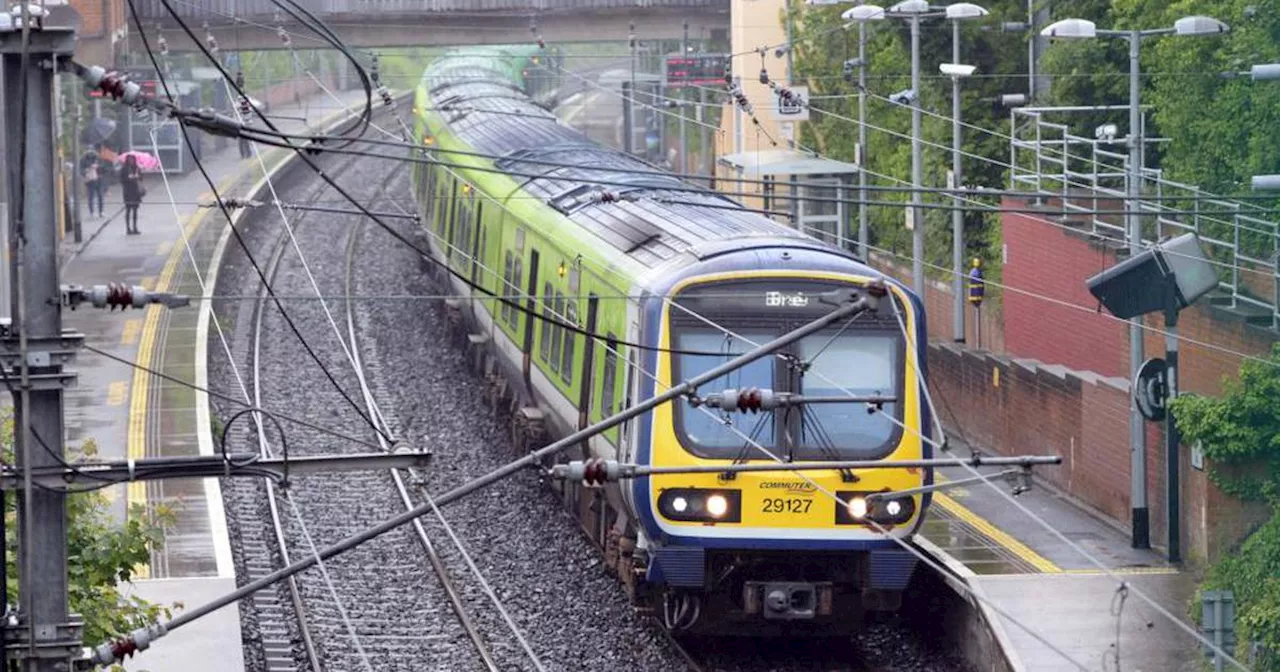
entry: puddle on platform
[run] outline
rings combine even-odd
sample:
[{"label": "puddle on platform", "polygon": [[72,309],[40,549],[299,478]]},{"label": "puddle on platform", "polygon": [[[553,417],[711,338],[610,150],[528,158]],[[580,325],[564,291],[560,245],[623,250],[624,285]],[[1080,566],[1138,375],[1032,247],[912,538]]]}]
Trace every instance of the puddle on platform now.
[{"label": "puddle on platform", "polygon": [[974,530],[959,519],[935,509],[930,511],[919,533],[977,574],[1022,574],[1036,572],[1035,568],[1012,556],[985,536]]}]

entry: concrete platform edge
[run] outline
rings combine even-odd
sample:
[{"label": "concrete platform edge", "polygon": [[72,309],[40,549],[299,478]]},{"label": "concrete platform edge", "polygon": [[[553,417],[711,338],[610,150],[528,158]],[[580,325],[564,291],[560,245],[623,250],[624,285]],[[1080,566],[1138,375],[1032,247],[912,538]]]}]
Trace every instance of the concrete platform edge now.
[{"label": "concrete platform edge", "polygon": [[974,669],[995,672],[1023,672],[1027,669],[1022,662],[1005,631],[1000,617],[991,606],[981,586],[971,579],[976,576],[974,572],[923,536],[917,535],[911,540],[926,554],[933,558],[948,571],[943,573],[942,579],[959,597],[962,603],[967,606],[967,613],[957,614],[965,625],[964,631],[977,631],[989,635],[991,643],[987,646],[971,637],[960,637],[959,647],[966,662]]}]

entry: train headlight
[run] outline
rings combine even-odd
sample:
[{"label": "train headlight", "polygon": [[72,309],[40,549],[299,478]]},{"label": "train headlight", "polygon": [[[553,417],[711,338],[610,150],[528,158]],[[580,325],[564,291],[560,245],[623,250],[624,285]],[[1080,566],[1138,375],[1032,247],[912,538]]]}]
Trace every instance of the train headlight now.
[{"label": "train headlight", "polygon": [[712,516],[718,519],[725,515],[728,510],[728,501],[722,494],[712,494],[707,499],[707,512]]},{"label": "train headlight", "polygon": [[869,525],[873,523],[881,525],[897,525],[905,523],[911,519],[916,511],[915,500],[911,497],[893,497],[887,492],[836,492],[837,496],[843,505],[836,507],[836,524],[845,525]]},{"label": "train headlight", "polygon": [[681,522],[736,523],[741,521],[741,494],[740,490],[689,488],[664,489],[658,496],[657,505],[660,514],[666,519]]},{"label": "train headlight", "polygon": [[868,507],[866,499],[862,497],[853,497],[848,500],[847,506],[850,516],[857,520],[861,520],[865,518],[868,512]]}]

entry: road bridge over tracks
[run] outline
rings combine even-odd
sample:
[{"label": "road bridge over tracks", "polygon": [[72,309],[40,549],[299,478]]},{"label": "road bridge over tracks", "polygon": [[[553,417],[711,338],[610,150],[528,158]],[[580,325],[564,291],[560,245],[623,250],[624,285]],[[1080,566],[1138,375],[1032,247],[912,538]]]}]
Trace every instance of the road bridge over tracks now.
[{"label": "road bridge over tracks", "polygon": [[[322,20],[352,47],[448,46],[466,44],[507,44],[531,41],[531,24],[548,42],[623,41],[629,39],[631,23],[639,40],[681,39],[686,21],[691,39],[709,39],[724,35],[729,25],[729,0],[301,0],[300,4]],[[221,49],[242,50],[284,49],[285,45],[277,34],[277,26],[297,35],[313,33],[281,11],[271,0],[139,0],[136,4],[140,20],[149,30],[158,26],[172,51],[191,51],[197,49],[170,12],[166,3],[189,25],[199,40],[211,34]],[[328,46],[317,40],[297,38],[294,45],[299,48]]]}]

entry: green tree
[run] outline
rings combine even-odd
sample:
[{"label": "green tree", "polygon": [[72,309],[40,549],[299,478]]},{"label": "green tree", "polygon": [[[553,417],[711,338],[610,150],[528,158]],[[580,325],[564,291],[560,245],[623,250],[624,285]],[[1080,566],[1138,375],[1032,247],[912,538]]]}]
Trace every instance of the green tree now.
[{"label": "green tree", "polygon": [[[1258,641],[1275,654],[1254,669],[1280,671],[1280,609],[1280,403],[1280,344],[1276,344],[1266,361],[1247,361],[1241,366],[1239,378],[1226,381],[1224,394],[1217,398],[1185,394],[1172,402],[1172,408],[1186,441],[1200,443],[1208,460],[1209,476],[1223,490],[1243,499],[1267,501],[1274,510],[1272,518],[1245,541],[1237,552],[1228,555],[1209,569],[1202,589],[1231,589],[1237,604],[1238,642]],[[1236,652],[1242,656],[1247,649],[1239,647]],[[1193,604],[1193,616],[1199,615]]]},{"label": "green tree", "polygon": [[[149,515],[140,507],[132,511],[128,521],[123,524],[113,519],[105,496],[100,491],[74,493],[67,498],[69,598],[71,610],[84,618],[86,643],[96,643],[170,614],[170,608],[150,603],[135,596],[124,597],[117,588],[133,579],[136,567],[149,560],[151,549],[160,544],[164,527],[171,519],[171,512],[161,509]],[[17,517],[15,493],[5,493],[5,522],[9,532],[6,542],[6,577],[9,601],[18,605],[20,598],[17,565]],[[6,464],[13,464],[14,426],[11,410],[5,410],[0,418],[0,446]],[[92,456],[96,449],[91,441],[81,450],[81,456]]]},{"label": "green tree", "polygon": [[[1007,185],[1008,139],[1008,112],[992,104],[999,95],[1024,89],[1026,41],[992,28],[1004,21],[1024,20],[1025,4],[1012,0],[983,3],[991,12],[990,21],[962,25],[962,61],[976,65],[982,76],[966,80],[962,88],[962,117],[966,124],[997,130],[990,134],[966,128],[962,136],[964,183],[999,188]],[[852,162],[858,134],[856,84],[842,77],[843,61],[857,56],[857,26],[840,31],[842,5],[831,7],[806,6],[797,2],[790,6],[798,25],[795,64],[798,82],[807,83],[815,100],[810,122],[802,126],[800,143],[833,158]],[[895,185],[911,175],[910,111],[882,99],[910,86],[910,32],[906,22],[891,20],[868,24],[866,53],[868,62],[867,147],[865,153],[870,185]],[[951,81],[938,73],[936,63],[951,62],[951,26],[945,22],[929,21],[922,25],[921,43],[922,85],[919,94],[923,111],[925,186],[943,187],[951,161]],[[967,255],[985,258],[989,280],[999,283],[1000,237],[998,218],[972,210],[965,215]],[[871,245],[904,254],[910,250],[910,234],[905,228],[902,206],[871,206]],[[949,210],[929,209],[925,213],[926,253],[930,263],[950,268],[952,242]],[[871,191],[870,201],[906,202],[909,194]],[[770,54],[765,67],[776,75],[782,71]],[[949,203],[949,199],[926,196],[926,202]],[[992,157],[992,162],[973,157]]]}]

